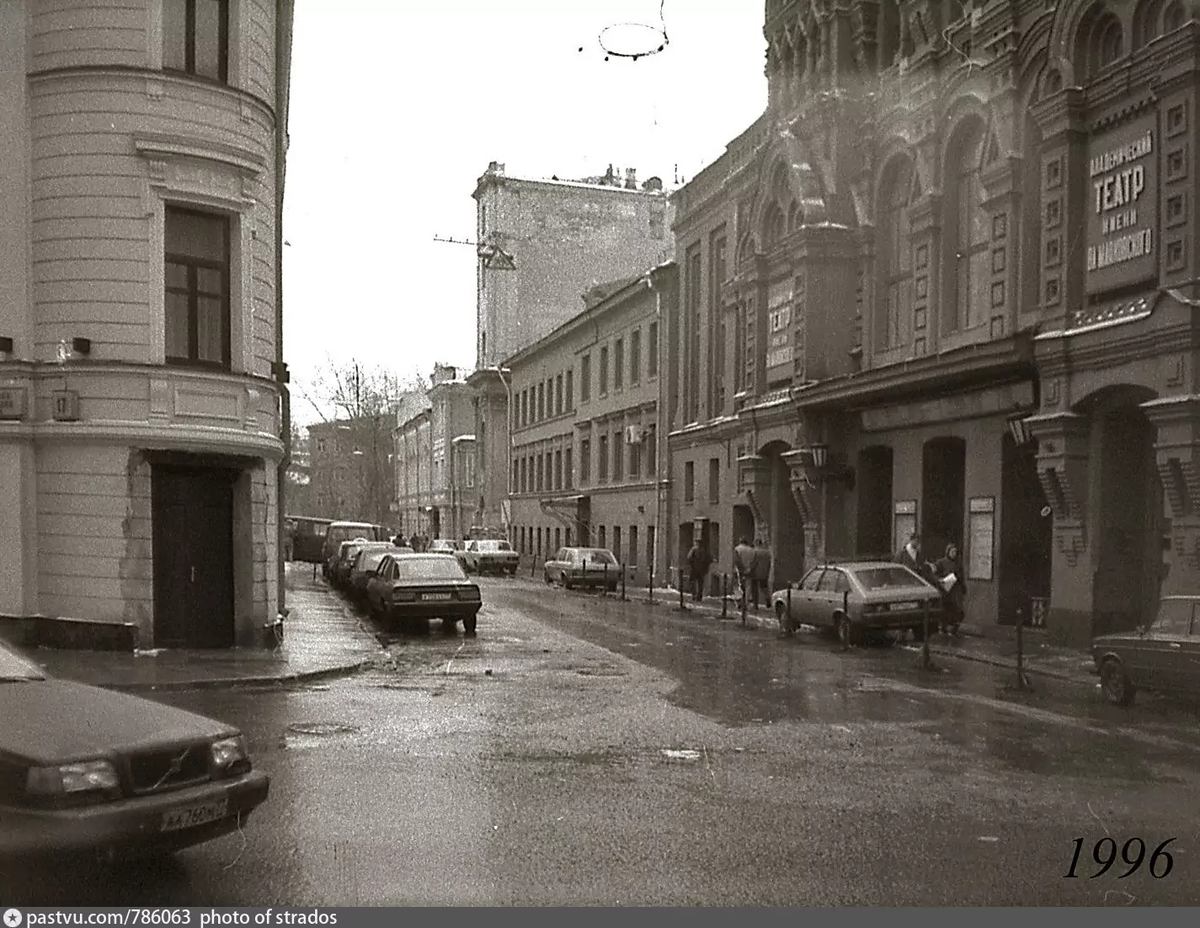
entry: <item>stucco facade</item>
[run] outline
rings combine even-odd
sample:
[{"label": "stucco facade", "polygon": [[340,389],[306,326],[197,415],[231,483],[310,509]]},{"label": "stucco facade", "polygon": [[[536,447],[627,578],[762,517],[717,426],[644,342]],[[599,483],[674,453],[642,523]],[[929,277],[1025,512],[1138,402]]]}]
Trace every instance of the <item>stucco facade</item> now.
[{"label": "stucco facade", "polygon": [[[680,353],[677,399],[669,404],[673,519],[679,543],[716,525],[718,570],[728,569],[730,541],[746,531],[768,536],[775,551],[776,587],[825,557],[890,553],[914,530],[932,558],[954,541],[963,553],[968,619],[981,624],[1035,622],[1060,640],[1085,641],[1094,633],[1147,621],[1161,592],[1193,591],[1200,584],[1193,482],[1197,427],[1193,362],[1197,220],[1188,191],[1198,167],[1194,123],[1200,24],[1194,2],[851,2],[828,9],[806,0],[770,0],[766,5],[768,104],[763,116],[674,197],[681,297],[670,334]],[[718,474],[709,500],[707,462],[736,460],[736,483]]]},{"label": "stucco facade", "polygon": [[[158,0],[117,5],[16,0],[0,7],[0,248],[0,491],[6,516],[0,523],[0,615],[19,618],[66,617],[134,626],[140,646],[212,646],[261,643],[279,608],[278,497],[284,454],[278,265],[292,4],[253,0],[230,3],[225,31],[187,33]],[[171,546],[176,534],[198,542]]]}]

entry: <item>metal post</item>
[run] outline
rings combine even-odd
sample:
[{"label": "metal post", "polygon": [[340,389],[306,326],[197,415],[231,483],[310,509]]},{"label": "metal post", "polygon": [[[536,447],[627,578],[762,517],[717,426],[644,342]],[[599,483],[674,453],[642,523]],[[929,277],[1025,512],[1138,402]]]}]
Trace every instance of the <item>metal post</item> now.
[{"label": "metal post", "polygon": [[536,555],[531,554],[531,578],[535,578],[536,574]]},{"label": "metal post", "polygon": [[626,588],[626,576],[627,572],[626,565],[622,564],[621,567],[621,597],[622,601],[627,601]]},{"label": "metal post", "polygon": [[1017,649],[1016,656],[1017,682],[1019,688],[1026,689],[1030,688],[1030,684],[1027,676],[1024,670],[1023,653],[1023,635],[1024,617],[1023,610],[1018,609],[1016,617],[1016,645]]},{"label": "metal post", "polygon": [[722,573],[722,612],[721,619],[723,620],[727,619],[728,593],[728,574]]},{"label": "metal post", "polygon": [[653,561],[650,566],[649,575],[649,602],[654,603],[655,570],[655,566]]},{"label": "metal post", "polygon": [[786,594],[786,613],[781,631],[783,631],[790,635],[794,633],[792,617],[792,583],[789,581]]},{"label": "metal post", "polygon": [[740,609],[740,613],[741,625],[744,626],[747,624],[747,597],[745,596],[743,590],[743,595],[741,596]]},{"label": "metal post", "polygon": [[929,647],[930,627],[930,601],[927,599],[924,604],[922,619],[923,638],[922,643],[922,669],[929,670],[931,666],[931,660]]},{"label": "metal post", "polygon": [[850,646],[850,642],[852,626],[851,627],[848,604],[848,590],[843,590],[843,608],[842,612],[846,626],[846,636],[842,646],[844,650],[848,650]]},{"label": "metal post", "polygon": [[607,596],[608,592],[607,585],[607,561],[605,561],[602,566],[603,570],[603,578],[602,595]]},{"label": "metal post", "polygon": [[679,611],[686,611],[686,606],[684,600],[684,593],[682,577],[682,569],[680,569],[678,576],[678,582],[677,584],[679,592]]}]

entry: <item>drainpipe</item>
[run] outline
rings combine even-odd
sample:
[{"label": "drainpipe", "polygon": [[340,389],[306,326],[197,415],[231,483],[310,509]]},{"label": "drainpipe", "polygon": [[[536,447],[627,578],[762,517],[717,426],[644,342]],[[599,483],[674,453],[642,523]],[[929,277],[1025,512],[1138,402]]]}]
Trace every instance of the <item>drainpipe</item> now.
[{"label": "drainpipe", "polygon": [[283,451],[277,470],[277,608],[280,615],[285,614],[286,601],[284,548],[286,537],[285,511],[287,472],[292,460],[290,392],[287,386],[288,379],[283,350],[283,214],[285,167],[287,147],[287,89],[290,70],[290,23],[292,16],[292,0],[279,0],[276,5],[275,40],[275,215],[275,329],[276,361],[274,375],[280,394],[280,426]]},{"label": "drainpipe", "polygon": [[[506,381],[504,377],[504,369],[498,364],[495,369],[502,385],[506,391],[506,498],[509,502],[511,522],[512,488],[513,433],[512,423],[513,419],[513,412],[511,380]],[[511,525],[506,523],[505,530],[509,535],[509,540],[511,544]]]},{"label": "drainpipe", "polygon": [[661,288],[655,283],[652,269],[645,278],[647,285],[656,295],[655,319],[659,327],[657,367],[659,378],[659,394],[656,407],[655,450],[656,463],[655,486],[655,536],[653,549],[651,553],[651,573],[665,582],[666,566],[664,562],[660,575],[658,555],[663,543],[663,480],[660,475],[664,466],[670,467],[662,452],[670,428],[663,428],[666,404],[664,394],[669,388],[669,377],[663,364],[664,347],[667,342],[663,329],[663,297]]}]

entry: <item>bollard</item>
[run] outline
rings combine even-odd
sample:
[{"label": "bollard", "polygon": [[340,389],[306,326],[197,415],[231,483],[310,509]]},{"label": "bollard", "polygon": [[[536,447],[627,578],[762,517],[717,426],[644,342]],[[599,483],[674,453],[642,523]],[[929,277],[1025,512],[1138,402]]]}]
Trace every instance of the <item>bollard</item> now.
[{"label": "bollard", "polygon": [[621,567],[621,597],[622,601],[627,601],[626,590],[626,573],[627,575],[626,565],[622,564]]},{"label": "bollard", "polygon": [[923,640],[922,641],[922,668],[928,671],[931,667],[931,660],[929,647],[930,627],[930,602],[926,599],[924,606],[922,617]]},{"label": "bollard", "polygon": [[1024,670],[1023,655],[1023,635],[1024,617],[1023,610],[1018,609],[1016,617],[1016,658],[1017,684],[1020,689],[1031,689],[1030,682]]},{"label": "bollard", "polygon": [[728,575],[722,572],[722,610],[721,619],[723,620],[727,619],[728,595],[729,590]]},{"label": "bollard", "polygon": [[747,622],[747,598],[745,594],[744,587],[740,603],[740,617],[742,626],[746,626]]},{"label": "bollard", "polygon": [[680,571],[677,584],[679,592],[679,611],[686,611],[686,606],[684,600],[684,594],[682,576],[682,572]]},{"label": "bollard", "polygon": [[792,585],[790,580],[787,587],[786,602],[786,613],[784,622],[784,626],[781,630],[790,635],[794,633],[794,628],[792,622]]},{"label": "bollard", "polygon": [[850,642],[852,626],[851,627],[848,604],[848,590],[843,590],[843,614],[846,625],[846,635],[842,645],[842,650],[848,650],[850,646]]},{"label": "bollard", "polygon": [[536,572],[536,558],[531,555],[531,578],[535,578]]},{"label": "bollard", "polygon": [[651,563],[649,574],[649,591],[648,598],[650,603],[654,603],[654,592],[655,578],[654,565]]}]

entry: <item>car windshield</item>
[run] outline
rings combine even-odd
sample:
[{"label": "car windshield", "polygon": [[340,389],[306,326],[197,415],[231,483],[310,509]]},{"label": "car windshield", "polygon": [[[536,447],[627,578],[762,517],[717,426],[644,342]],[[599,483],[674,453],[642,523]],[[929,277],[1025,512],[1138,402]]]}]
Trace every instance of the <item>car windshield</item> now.
[{"label": "car windshield", "polygon": [[432,550],[462,550],[464,544],[460,541],[443,539],[433,541]]},{"label": "car windshield", "polygon": [[0,645],[0,682],[13,682],[41,680],[45,679],[45,675],[38,666]]},{"label": "car windshield", "polygon": [[857,569],[854,573],[859,582],[865,590],[871,591],[898,588],[910,588],[923,586],[922,580],[905,567],[897,565]]},{"label": "car windshield", "polygon": [[370,551],[364,554],[359,565],[361,571],[367,572],[374,571],[382,561],[384,557],[388,556],[389,552],[384,549],[379,551]]},{"label": "car windshield", "polygon": [[467,579],[456,559],[445,555],[429,557],[413,556],[396,559],[399,579],[411,581],[449,581]]},{"label": "car windshield", "polygon": [[507,541],[480,541],[476,549],[482,552],[511,551],[511,547]]},{"label": "car windshield", "polygon": [[615,564],[616,560],[613,554],[606,550],[585,550],[578,553],[577,560],[599,564]]},{"label": "car windshield", "polygon": [[1152,632],[1170,635],[1188,635],[1190,631],[1192,607],[1193,603],[1183,600],[1166,600],[1161,604],[1159,613],[1151,627]]}]

